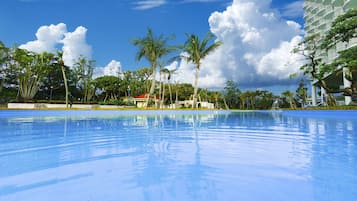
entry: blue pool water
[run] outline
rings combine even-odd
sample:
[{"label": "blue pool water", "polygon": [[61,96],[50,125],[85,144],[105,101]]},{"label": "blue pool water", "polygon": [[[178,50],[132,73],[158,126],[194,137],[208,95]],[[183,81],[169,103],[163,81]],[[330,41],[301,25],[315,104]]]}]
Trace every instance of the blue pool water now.
[{"label": "blue pool water", "polygon": [[261,201],[348,201],[357,200],[357,111],[317,111],[257,112],[169,111],[0,111],[0,201]]}]

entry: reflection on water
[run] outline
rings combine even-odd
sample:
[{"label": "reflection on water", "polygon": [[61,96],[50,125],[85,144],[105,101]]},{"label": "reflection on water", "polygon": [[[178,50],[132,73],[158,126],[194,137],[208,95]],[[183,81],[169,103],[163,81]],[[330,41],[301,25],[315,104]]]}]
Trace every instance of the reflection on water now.
[{"label": "reflection on water", "polygon": [[[357,195],[357,159],[356,118],[338,118],[340,113],[334,112],[317,115],[305,112],[266,112],[201,113],[193,112],[177,113],[139,114],[43,115],[36,117],[29,115],[0,115],[0,200],[25,200],[30,197],[34,200],[48,200],[48,191],[54,196],[49,200],[220,200],[353,200]],[[357,113],[350,112],[352,117]]]}]

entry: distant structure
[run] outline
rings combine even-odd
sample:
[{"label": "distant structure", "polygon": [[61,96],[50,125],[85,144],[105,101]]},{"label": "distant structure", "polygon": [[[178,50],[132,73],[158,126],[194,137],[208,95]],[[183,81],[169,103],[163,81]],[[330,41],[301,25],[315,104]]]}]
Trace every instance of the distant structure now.
[{"label": "distant structure", "polygon": [[[142,94],[138,96],[135,96],[133,100],[135,105],[139,108],[142,108],[147,107],[146,103],[148,95],[149,94]],[[154,101],[156,107],[157,106],[158,106],[160,99],[158,97],[154,96],[152,96],[151,99],[151,101]]]},{"label": "distant structure", "polygon": [[[322,36],[329,30],[334,19],[338,16],[345,13],[347,11],[352,8],[357,8],[357,0],[304,0],[304,10],[305,28],[307,36],[318,33]],[[325,63],[330,63],[338,56],[338,52],[344,50],[353,46],[357,45],[357,38],[353,38],[348,44],[344,43],[338,43],[335,47],[330,49],[328,52],[322,50],[319,55]],[[350,87],[351,83],[346,79],[344,77],[345,71],[341,68],[339,71],[325,76],[324,80],[328,83],[333,86],[337,86],[341,88]],[[316,82],[312,82],[312,105],[315,106],[319,104],[324,104],[324,96],[326,96],[326,91],[321,87],[321,97],[319,98],[322,102],[318,103],[316,88]],[[349,105],[352,100],[350,96],[345,96],[344,104]],[[352,77],[357,77],[355,72]]]}]

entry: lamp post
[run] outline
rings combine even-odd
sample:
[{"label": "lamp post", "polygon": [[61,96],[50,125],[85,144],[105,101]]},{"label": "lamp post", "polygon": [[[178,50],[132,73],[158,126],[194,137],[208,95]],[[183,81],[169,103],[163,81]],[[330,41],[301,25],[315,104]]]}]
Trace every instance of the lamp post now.
[{"label": "lamp post", "polygon": [[52,96],[53,86],[50,86],[50,102],[52,100]]}]

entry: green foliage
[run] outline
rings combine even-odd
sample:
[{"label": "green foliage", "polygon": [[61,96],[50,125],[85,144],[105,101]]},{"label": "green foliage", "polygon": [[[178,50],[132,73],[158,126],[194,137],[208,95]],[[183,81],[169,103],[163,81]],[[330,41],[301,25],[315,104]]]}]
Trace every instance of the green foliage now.
[{"label": "green foliage", "polygon": [[99,101],[98,104],[103,105],[121,105],[121,101],[119,100],[106,100],[104,101]]},{"label": "green foliage", "polygon": [[271,92],[264,90],[258,90],[256,91],[257,97],[255,101],[256,109],[261,109],[265,110],[273,108],[272,107],[274,96]]},{"label": "green foliage", "polygon": [[339,16],[332,22],[330,30],[327,33],[323,41],[322,46],[323,49],[328,49],[340,42],[349,42],[352,38],[356,38],[357,36],[357,8],[353,8],[348,10],[345,14]]},{"label": "green foliage", "polygon": [[120,87],[122,83],[122,81],[119,77],[111,76],[101,76],[103,77],[99,77],[92,81],[95,87],[103,92],[105,96],[103,101],[106,102],[107,100],[107,99],[111,101],[114,100],[118,100],[120,96]]},{"label": "green foliage", "polygon": [[135,39],[131,42],[140,49],[139,50],[136,56],[136,60],[140,60],[144,57],[148,60],[151,66],[151,73],[152,81],[149,93],[148,100],[149,101],[151,96],[154,92],[155,88],[155,81],[156,69],[160,59],[165,56],[177,49],[173,46],[169,46],[167,42],[174,38],[172,37],[165,37],[164,35],[160,35],[157,37],[155,36],[150,28],[148,28],[146,37]]},{"label": "green foliage", "polygon": [[214,42],[210,44],[209,44],[212,39],[215,38],[213,34],[209,32],[201,41],[199,37],[193,34],[186,34],[187,38],[187,39],[182,49],[188,55],[184,55],[183,57],[187,62],[191,62],[195,64],[196,71],[195,78],[194,86],[193,103],[193,107],[196,107],[197,98],[198,86],[198,82],[199,72],[201,64],[201,60],[203,59],[209,54],[219,47],[222,43],[219,41]]},{"label": "green foliage", "polygon": [[48,67],[52,65],[54,55],[49,53],[44,52],[40,54],[28,51],[23,49],[15,48],[12,54],[12,60],[11,64],[17,71],[17,77],[19,81],[19,91],[22,98],[26,100],[30,100],[34,98],[39,89],[40,85],[44,78],[47,73]]},{"label": "green foliage", "polygon": [[83,102],[87,102],[91,100],[94,95],[95,89],[95,88],[91,81],[92,81],[93,71],[94,71],[95,61],[93,60],[88,60],[84,57],[82,56],[78,58],[78,59],[74,65],[74,72],[76,80],[76,87],[80,89],[82,96],[82,98],[81,98]]},{"label": "green foliage", "polygon": [[296,95],[295,95],[297,99],[301,105],[301,107],[305,107],[304,106],[307,102],[308,93],[306,84],[304,80],[303,79],[299,82],[298,87],[296,90]]},{"label": "green foliage", "polygon": [[[344,14],[339,16],[333,21],[330,29],[326,35],[323,41],[322,48],[326,50],[326,51],[334,46],[338,43],[343,42],[348,43],[353,38],[357,38],[357,7],[349,10]],[[352,87],[347,88],[340,90],[336,90],[344,93],[344,95],[351,96],[356,92],[356,79],[353,79],[352,74],[357,68],[357,45],[343,51],[339,52],[338,57],[334,59],[334,60],[331,64],[322,66],[321,70],[322,69],[328,72],[333,72],[339,69],[336,69],[341,66],[347,68],[345,75],[346,79],[352,82]]]},{"label": "green foliage", "polygon": [[289,104],[291,109],[296,109],[296,106],[295,101],[293,97],[294,97],[294,93],[288,90],[287,90],[283,92],[282,91],[282,96],[287,100]]},{"label": "green foliage", "polygon": [[174,87],[174,91],[176,91],[177,89],[178,95],[178,100],[192,100],[192,97],[191,97],[193,93],[194,89],[192,85],[190,84],[184,83],[182,84],[178,84]]},{"label": "green foliage", "polygon": [[268,91],[264,90],[257,90],[255,91],[247,91],[240,93],[239,97],[240,99],[240,109],[271,109],[274,97],[272,93]]},{"label": "green foliage", "polygon": [[318,55],[320,49],[319,42],[321,38],[319,34],[314,34],[304,38],[304,40],[299,43],[294,49],[293,52],[299,54],[303,56],[305,60],[305,64],[300,67],[300,69],[304,74],[309,76],[311,80],[318,79],[316,80],[321,80],[325,74],[326,73],[325,69],[321,69],[320,67],[324,64],[321,59]]},{"label": "green foliage", "polygon": [[182,50],[188,54],[187,56],[182,56],[189,62],[191,62],[195,64],[198,69],[200,68],[201,60],[207,56],[209,54],[216,49],[222,44],[220,41],[213,42],[212,44],[209,44],[212,39],[215,38],[213,34],[209,32],[206,35],[201,41],[198,36],[193,34],[186,34],[187,38]]},{"label": "green foliage", "polygon": [[230,80],[226,82],[226,86],[224,87],[225,93],[225,99],[227,104],[229,108],[239,108],[240,104],[240,99],[239,97],[241,92],[238,87],[236,83],[234,81]]}]

